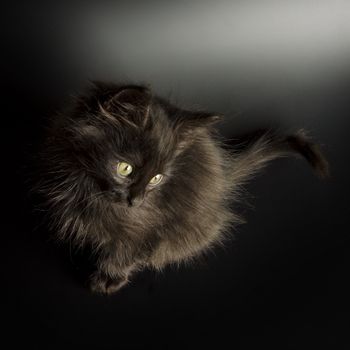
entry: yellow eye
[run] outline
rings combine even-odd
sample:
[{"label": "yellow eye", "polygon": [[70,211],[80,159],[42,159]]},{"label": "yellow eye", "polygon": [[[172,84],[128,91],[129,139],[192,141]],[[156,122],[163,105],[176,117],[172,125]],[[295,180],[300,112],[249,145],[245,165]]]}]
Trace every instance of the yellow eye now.
[{"label": "yellow eye", "polygon": [[117,174],[122,177],[126,177],[132,173],[133,169],[131,165],[125,162],[119,162],[117,166]]},{"label": "yellow eye", "polygon": [[153,186],[158,184],[162,181],[163,177],[163,175],[159,174],[155,175],[150,181],[149,184],[153,185]]}]

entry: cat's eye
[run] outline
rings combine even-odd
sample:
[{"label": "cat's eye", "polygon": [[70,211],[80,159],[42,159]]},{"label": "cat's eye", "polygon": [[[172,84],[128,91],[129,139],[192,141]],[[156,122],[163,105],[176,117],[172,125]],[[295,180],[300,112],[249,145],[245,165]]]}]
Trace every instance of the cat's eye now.
[{"label": "cat's eye", "polygon": [[163,175],[159,174],[156,175],[150,180],[149,184],[153,186],[157,185],[158,184],[162,181],[163,177]]},{"label": "cat's eye", "polygon": [[132,173],[133,169],[131,165],[125,162],[119,162],[117,166],[117,174],[122,177],[126,177],[130,175]]}]

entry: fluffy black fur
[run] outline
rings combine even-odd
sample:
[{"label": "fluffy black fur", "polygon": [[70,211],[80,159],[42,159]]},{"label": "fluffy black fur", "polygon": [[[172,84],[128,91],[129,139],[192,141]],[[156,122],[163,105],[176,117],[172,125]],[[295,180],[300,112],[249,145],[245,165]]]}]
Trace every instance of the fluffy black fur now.
[{"label": "fluffy black fur", "polygon": [[[222,118],[216,114],[183,110],[156,96],[147,88],[142,86],[96,83],[90,90],[75,101],[71,110],[54,118],[50,126],[46,143],[41,155],[42,169],[38,189],[43,194],[51,225],[57,238],[70,241],[79,246],[91,245],[97,258],[96,272],[92,276],[90,282],[93,291],[109,294],[115,292],[127,283],[132,273],[145,267],[160,269],[167,264],[180,262],[195,256],[221,241],[228,228],[240,220],[230,208],[230,203],[237,198],[240,187],[269,161],[277,157],[293,154],[301,154],[309,161],[319,175],[324,176],[328,174],[328,166],[317,146],[308,139],[303,131],[286,137],[270,132],[261,135],[242,150],[231,151],[223,148],[213,125]],[[116,173],[116,166],[121,160],[133,165],[134,171],[126,178],[119,178]],[[148,182],[155,174],[163,174],[163,180],[158,186],[151,187]]]}]

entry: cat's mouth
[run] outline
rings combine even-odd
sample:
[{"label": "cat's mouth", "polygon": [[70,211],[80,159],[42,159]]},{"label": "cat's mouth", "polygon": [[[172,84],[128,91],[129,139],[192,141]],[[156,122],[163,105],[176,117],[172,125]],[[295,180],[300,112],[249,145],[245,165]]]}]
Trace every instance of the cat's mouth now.
[{"label": "cat's mouth", "polygon": [[145,198],[140,196],[134,197],[133,198],[129,196],[124,196],[120,193],[116,191],[111,191],[108,197],[110,201],[119,206],[126,208],[137,208],[141,207],[144,203],[145,202]]},{"label": "cat's mouth", "polygon": [[132,198],[128,197],[126,202],[127,202],[128,207],[134,207],[138,208],[138,207],[142,206],[142,205],[144,202],[144,198],[140,197],[138,197]]},{"label": "cat's mouth", "polygon": [[129,205],[128,203],[124,201],[122,202],[118,202],[114,201],[113,204],[114,207],[120,209],[127,211],[131,211],[141,209],[143,208],[143,203]]}]

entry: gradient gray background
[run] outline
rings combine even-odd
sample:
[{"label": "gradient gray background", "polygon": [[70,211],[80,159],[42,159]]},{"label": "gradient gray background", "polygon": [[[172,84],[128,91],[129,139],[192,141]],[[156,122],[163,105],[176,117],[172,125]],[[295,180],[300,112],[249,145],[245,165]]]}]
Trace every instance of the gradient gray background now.
[{"label": "gradient gray background", "polygon": [[[334,349],[349,348],[347,297],[348,262],[349,170],[350,2],[345,0],[293,1],[252,0],[248,1],[165,1],[55,2],[12,2],[3,7],[2,74],[4,104],[2,122],[4,193],[3,250],[5,259],[6,317],[11,344],[25,340],[26,344],[53,349],[65,347],[105,349],[181,348],[224,347],[226,342],[235,349],[254,349],[264,347],[283,349],[312,349],[325,344]],[[107,299],[92,295],[80,284],[72,271],[77,267],[45,238],[46,232],[33,231],[31,208],[27,201],[23,163],[40,136],[46,118],[62,107],[69,96],[80,91],[90,79],[147,83],[158,93],[186,107],[198,107],[226,114],[226,119],[219,129],[228,139],[261,126],[276,126],[290,131],[304,126],[321,143],[331,165],[331,178],[324,182],[318,180],[303,161],[280,159],[247,186],[249,204],[241,207],[248,222],[235,231],[235,240],[194,266],[167,269],[164,274],[143,273],[119,295]]]}]

